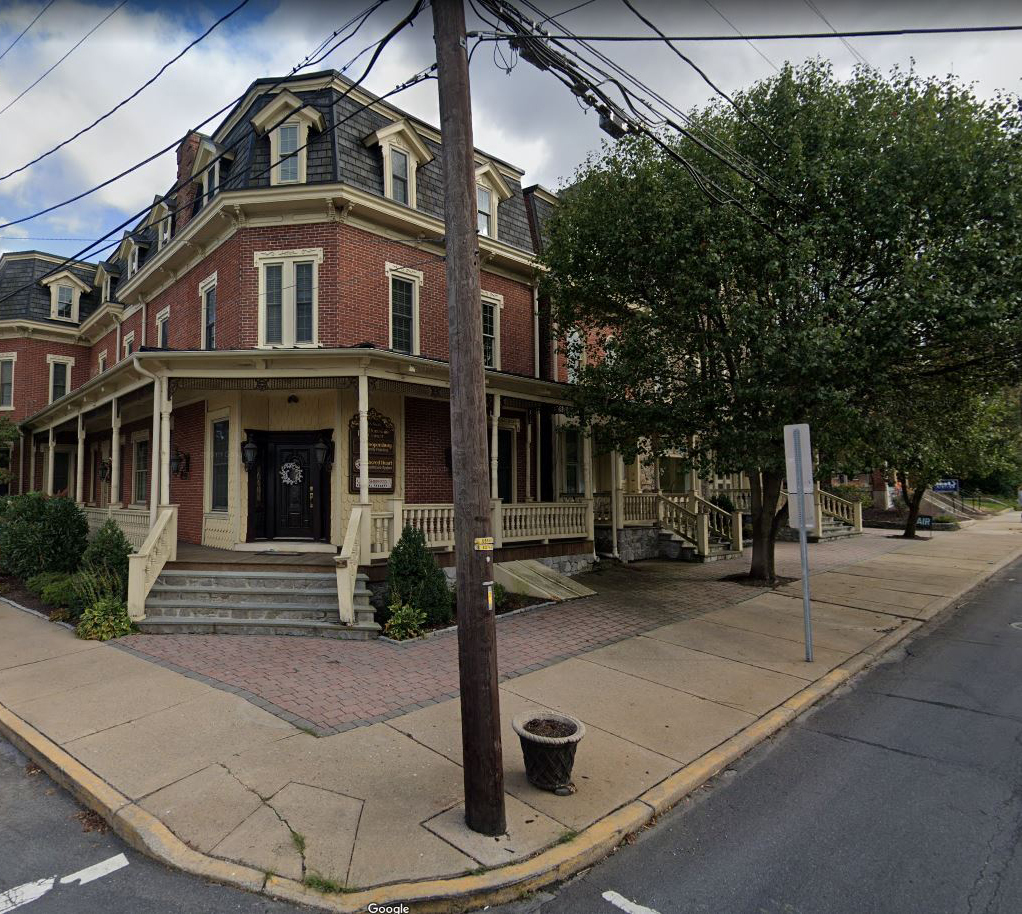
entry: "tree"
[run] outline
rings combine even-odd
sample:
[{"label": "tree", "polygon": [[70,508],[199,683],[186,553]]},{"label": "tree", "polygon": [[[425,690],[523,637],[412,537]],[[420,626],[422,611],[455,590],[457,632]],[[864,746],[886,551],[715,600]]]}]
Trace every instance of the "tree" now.
[{"label": "tree", "polygon": [[1003,376],[1019,370],[1022,311],[1018,283],[1022,173],[1017,110],[1008,98],[983,103],[954,79],[936,81],[894,71],[889,79],[862,68],[847,82],[838,82],[826,63],[812,62],[770,78],[737,95],[736,109],[715,104],[692,115],[694,133],[719,140],[721,155],[755,178],[742,177],[687,139],[663,139],[700,174],[698,182],[661,144],[629,135],[583,164],[548,226],[544,280],[575,367],[574,412],[601,439],[631,458],[641,446],[649,457],[671,450],[683,452],[700,471],[747,472],[752,485],[753,579],[772,580],[784,465],[782,430],[787,423],[809,422],[823,475],[844,456],[882,391],[896,396],[902,377],[942,379],[987,373],[992,362]]}]

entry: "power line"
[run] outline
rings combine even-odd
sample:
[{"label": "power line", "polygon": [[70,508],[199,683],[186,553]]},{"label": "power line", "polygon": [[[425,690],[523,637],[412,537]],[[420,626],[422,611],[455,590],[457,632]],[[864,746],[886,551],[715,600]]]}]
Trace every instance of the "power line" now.
[{"label": "power line", "polygon": [[33,26],[38,20],[57,0],[49,0],[22,31],[0,55],[1,61],[9,52]]},{"label": "power line", "polygon": [[[858,62],[868,67],[870,62],[849,42],[845,36],[839,36],[842,43],[846,48]],[[804,0],[805,5],[813,12],[837,35],[837,30],[813,1],[814,0]]]},{"label": "power line", "polygon": [[239,4],[215,22],[201,35],[196,38],[177,54],[169,60],[148,80],[132,93],[90,124],[39,156],[0,177],[1,182],[21,172],[58,151],[98,125],[135,98],[151,85],[171,66],[214,31],[218,27],[234,15],[250,2],[250,0],[242,0]]},{"label": "power line", "polygon": [[[125,228],[148,213],[151,207],[147,207],[122,222],[89,245],[64,260],[42,276],[13,290],[0,299],[1,303],[57,273],[69,265],[80,262],[86,257],[119,245],[123,238],[107,244],[102,244],[113,234]],[[352,93],[367,77],[385,48],[394,37],[414,20],[421,10],[424,0],[415,0],[412,10],[384,36],[375,43],[376,49],[363,74],[343,92],[336,101],[341,101]],[[385,94],[362,104],[354,111],[334,124],[330,131],[335,131],[345,123],[376,103],[394,95],[427,78],[437,65],[433,65]],[[225,155],[224,151],[211,160],[202,171],[207,173]],[[252,176],[253,180],[267,173],[279,164],[271,162],[269,166]],[[290,112],[267,130],[274,129],[290,117]],[[125,234],[129,237],[134,237],[142,231],[141,227]],[[295,149],[296,153],[308,147],[307,143]],[[171,192],[187,182],[178,181]],[[170,215],[183,210],[182,206],[174,209]]]},{"label": "power line", "polygon": [[757,54],[777,72],[781,72],[779,68],[766,54],[744,35],[734,22],[729,18],[710,0],[703,1],[740,36]]},{"label": "power line", "polygon": [[0,116],[8,110],[51,73],[109,19],[126,4],[128,0],[123,0],[107,14],[80,39],[60,58],[32,83],[0,110]]},{"label": "power line", "polygon": [[[370,6],[354,16],[325,39],[284,77],[265,90],[270,92],[282,85],[292,76],[304,69],[322,62],[347,41],[354,37],[372,14],[380,7],[385,0],[375,0]],[[80,200],[110,185],[149,164],[180,145],[181,139],[177,137],[173,142],[121,172],[86,190],[34,213],[0,224],[1,229],[24,223]],[[227,111],[244,98],[244,94],[234,99],[193,127],[188,133],[196,132]],[[358,22],[353,32],[337,41],[334,45],[314,59],[314,55],[320,52],[327,44],[353,25]],[[365,49],[342,68],[342,72],[354,63],[368,49]],[[234,148],[240,141],[235,141],[228,149]],[[166,195],[173,192],[173,187]]]},{"label": "power line", "polygon": [[[980,33],[1006,33],[1022,31],[1022,25],[1001,25],[997,26],[974,26],[888,29],[884,30],[848,30],[821,32],[775,33],[733,35],[669,35],[664,37],[644,35],[616,35],[584,34],[571,36],[576,40],[604,42],[658,42],[663,40],[693,42],[714,42],[796,40],[915,36]],[[496,31],[490,34],[473,30],[468,37],[491,41],[507,40],[515,37],[515,33]],[[557,36],[546,34],[548,38],[569,37],[565,35]]]}]

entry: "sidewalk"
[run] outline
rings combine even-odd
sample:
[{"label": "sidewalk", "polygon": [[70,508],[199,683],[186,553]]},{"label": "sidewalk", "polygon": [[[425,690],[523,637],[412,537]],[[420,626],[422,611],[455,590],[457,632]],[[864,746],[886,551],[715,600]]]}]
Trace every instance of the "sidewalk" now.
[{"label": "sidewalk", "polygon": [[[109,818],[124,837],[175,866],[257,890],[348,911],[363,910],[370,901],[417,901],[413,910],[443,910],[498,901],[570,874],[610,851],[626,834],[640,827],[1022,552],[1022,528],[1014,511],[959,532],[908,543],[878,533],[811,547],[816,662],[803,661],[800,584],[765,593],[718,579],[739,570],[738,562],[701,566],[649,563],[592,576],[598,596],[498,621],[508,836],[485,840],[462,825],[459,719],[452,635],[401,647],[296,639],[184,636],[123,638],[135,651],[78,640],[69,632],[0,602],[0,731]],[[588,732],[577,753],[575,796],[559,798],[528,786],[510,717],[536,706],[560,709],[584,719]],[[300,885],[315,875],[347,889],[345,894],[320,895]],[[782,574],[795,564],[795,551],[780,543]],[[145,653],[190,675],[143,660]]]}]

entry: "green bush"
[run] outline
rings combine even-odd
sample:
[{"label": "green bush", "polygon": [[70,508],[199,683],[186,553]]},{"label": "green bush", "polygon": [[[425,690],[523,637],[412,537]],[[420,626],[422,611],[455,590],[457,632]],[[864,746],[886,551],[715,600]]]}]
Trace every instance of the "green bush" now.
[{"label": "green bush", "polygon": [[946,514],[942,514],[934,517],[934,523],[948,524],[957,522],[955,517]]},{"label": "green bush", "polygon": [[82,559],[83,568],[95,570],[103,570],[117,577],[121,583],[120,594],[122,598],[126,597],[128,577],[128,556],[132,553],[133,548],[118,525],[112,520],[107,520],[89,542]]},{"label": "green bush", "polygon": [[25,581],[26,588],[37,597],[41,600],[44,590],[51,584],[71,577],[64,572],[44,572],[33,576]]},{"label": "green bush", "polygon": [[407,640],[421,635],[426,621],[426,613],[410,604],[400,604],[396,602],[389,606],[389,618],[384,628],[385,635],[396,640]]},{"label": "green bush", "polygon": [[721,491],[715,495],[710,499],[712,504],[724,511],[728,512],[729,514],[733,513],[737,510],[735,505],[731,498]]},{"label": "green bush", "polygon": [[507,602],[508,594],[506,588],[498,583],[493,583],[493,599],[495,612],[499,613],[503,611]]},{"label": "green bush", "polygon": [[77,581],[77,575],[70,575],[64,574],[44,586],[41,593],[41,599],[50,606],[71,610],[79,609],[81,605]]},{"label": "green bush", "polygon": [[63,497],[55,498],[32,493],[10,498],[0,512],[0,570],[25,580],[46,571],[74,572],[78,567],[86,547],[88,527],[84,512],[71,500]]},{"label": "green bush", "polygon": [[74,576],[74,584],[79,605],[85,607],[107,600],[123,600],[122,592],[124,584],[116,574],[101,566],[89,566]]},{"label": "green bush", "polygon": [[83,610],[76,628],[76,633],[79,638],[104,641],[130,634],[133,630],[125,602],[117,597],[106,597],[90,605]]},{"label": "green bush", "polygon": [[406,526],[399,540],[395,545],[388,560],[387,581],[387,600],[391,608],[395,603],[399,606],[410,605],[424,613],[427,624],[437,626],[449,624],[453,616],[451,591],[448,585],[446,576],[427,547],[422,531],[412,526]]},{"label": "green bush", "polygon": [[840,498],[854,503],[859,502],[864,507],[872,507],[873,503],[872,492],[868,489],[861,486],[849,484],[828,487],[828,491]]}]

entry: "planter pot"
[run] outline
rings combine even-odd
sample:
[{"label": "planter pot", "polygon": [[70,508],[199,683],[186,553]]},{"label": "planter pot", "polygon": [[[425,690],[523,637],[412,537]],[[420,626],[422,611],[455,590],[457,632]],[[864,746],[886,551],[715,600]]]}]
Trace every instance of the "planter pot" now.
[{"label": "planter pot", "polygon": [[[577,745],[585,734],[584,724],[575,718],[553,711],[535,710],[516,715],[512,722],[514,730],[520,738],[528,781],[536,787],[562,795],[572,794],[575,789],[571,777]],[[526,726],[536,722],[551,722],[546,729],[562,729],[565,735],[546,735],[531,732]]]}]

